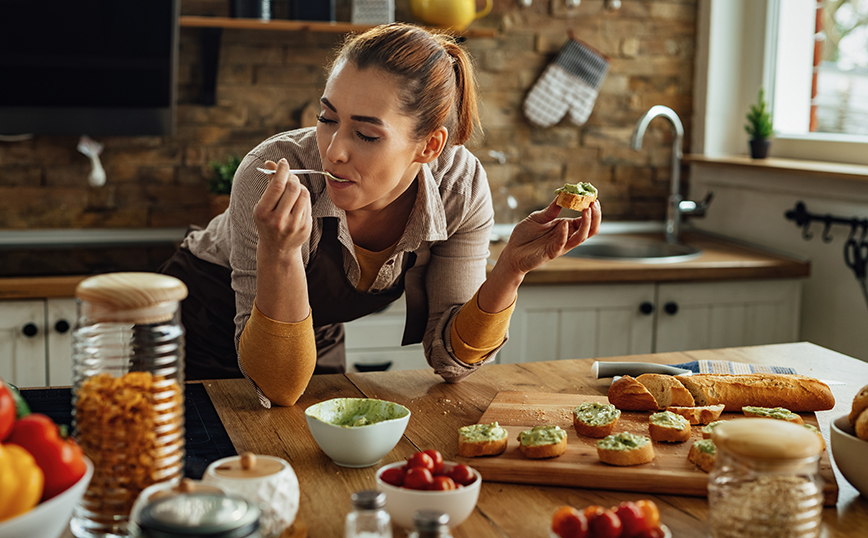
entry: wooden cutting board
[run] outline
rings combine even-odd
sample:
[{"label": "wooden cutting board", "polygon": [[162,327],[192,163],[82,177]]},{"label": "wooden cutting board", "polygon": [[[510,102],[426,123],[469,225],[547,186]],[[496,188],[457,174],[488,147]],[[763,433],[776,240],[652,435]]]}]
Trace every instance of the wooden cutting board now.
[{"label": "wooden cutting board", "polygon": [[[692,438],[684,443],[654,443],[655,459],[647,464],[625,467],[612,466],[599,462],[594,439],[578,435],[572,424],[572,408],[586,402],[608,403],[606,396],[595,396],[549,393],[520,392],[499,392],[489,405],[479,422],[488,423],[497,422],[509,432],[509,443],[504,454],[492,457],[469,458],[457,457],[456,460],[477,469],[486,481],[563,486],[654,493],[706,496],[708,475],[686,459],[693,441],[702,439],[701,426],[692,426]],[[520,452],[517,437],[520,432],[543,424],[556,424],[568,432],[568,445],[565,453],[557,458],[537,460],[527,458]],[[651,413],[623,411],[615,429],[648,436],[648,418]],[[827,451],[823,451],[820,463],[820,472],[825,482],[824,493],[826,506],[834,505],[837,501],[838,489]],[[806,423],[817,426],[816,414],[812,413],[800,413]],[[723,413],[721,420],[744,418],[741,413]]]}]

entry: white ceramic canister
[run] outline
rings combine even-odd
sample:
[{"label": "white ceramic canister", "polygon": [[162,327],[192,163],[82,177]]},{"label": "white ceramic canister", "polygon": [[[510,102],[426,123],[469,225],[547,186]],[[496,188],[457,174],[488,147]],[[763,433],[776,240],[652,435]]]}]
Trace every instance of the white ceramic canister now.
[{"label": "white ceramic canister", "polygon": [[220,459],[210,464],[202,477],[202,483],[218,487],[229,493],[235,493],[257,504],[262,512],[263,535],[278,535],[294,523],[298,511],[300,495],[298,479],[290,464],[285,460],[277,457],[244,453],[245,454]]}]

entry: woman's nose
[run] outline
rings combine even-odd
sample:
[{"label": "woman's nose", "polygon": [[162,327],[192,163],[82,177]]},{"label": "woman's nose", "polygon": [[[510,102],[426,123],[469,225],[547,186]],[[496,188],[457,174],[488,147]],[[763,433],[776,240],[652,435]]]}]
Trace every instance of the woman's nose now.
[{"label": "woman's nose", "polygon": [[336,131],[331,138],[326,152],[326,156],[330,162],[337,163],[346,162],[348,156],[347,151],[347,145],[343,135],[340,131]]}]

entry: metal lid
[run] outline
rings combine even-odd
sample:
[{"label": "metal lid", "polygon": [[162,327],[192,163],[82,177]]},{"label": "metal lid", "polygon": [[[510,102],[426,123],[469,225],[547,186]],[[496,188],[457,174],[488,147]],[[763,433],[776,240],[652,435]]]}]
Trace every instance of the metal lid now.
[{"label": "metal lid", "polygon": [[734,455],[766,461],[788,461],[814,457],[820,454],[822,446],[816,434],[801,426],[780,420],[764,418],[744,418],[727,421],[714,428],[712,439],[717,447]]},{"label": "metal lid", "polygon": [[384,492],[373,490],[367,490],[358,492],[352,494],[351,498],[353,506],[357,509],[366,510],[375,510],[384,507],[386,502],[386,496]]},{"label": "metal lid", "polygon": [[260,525],[260,509],[241,497],[216,493],[191,493],[163,497],[148,504],[141,512],[138,525],[144,538],[208,537],[213,538],[241,538],[254,536]]},{"label": "metal lid", "polygon": [[430,510],[426,509],[416,511],[413,517],[414,527],[417,531],[426,532],[436,532],[448,530],[449,515],[445,513],[435,510]]}]

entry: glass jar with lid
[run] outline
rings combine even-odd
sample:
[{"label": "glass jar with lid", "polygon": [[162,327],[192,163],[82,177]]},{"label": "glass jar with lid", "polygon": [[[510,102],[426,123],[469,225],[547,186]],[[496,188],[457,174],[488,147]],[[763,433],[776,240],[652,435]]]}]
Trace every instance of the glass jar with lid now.
[{"label": "glass jar with lid", "polygon": [[150,503],[143,508],[137,525],[131,526],[133,535],[137,538],[190,538],[197,537],[220,538],[262,538],[260,531],[260,511],[254,504],[242,497],[218,493],[192,493],[167,496]]},{"label": "glass jar with lid", "polygon": [[184,332],[180,322],[179,302],[188,295],[184,283],[171,276],[148,273],[110,273],[86,278],[76,287],[77,321],[73,334],[72,365],[74,434],[83,451],[94,463],[94,475],[83,498],[74,510],[70,526],[74,535],[80,538],[130,536],[129,515],[136,499],[144,489],[155,483],[181,480],[184,464]]},{"label": "glass jar with lid", "polygon": [[823,481],[819,474],[819,459],[822,448],[822,441],[817,433],[803,426],[780,420],[760,418],[746,418],[728,421],[715,428],[712,438],[716,447],[717,459],[709,477],[708,495],[710,532],[713,538],[804,538],[820,536],[823,502]]}]

